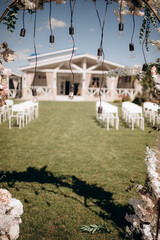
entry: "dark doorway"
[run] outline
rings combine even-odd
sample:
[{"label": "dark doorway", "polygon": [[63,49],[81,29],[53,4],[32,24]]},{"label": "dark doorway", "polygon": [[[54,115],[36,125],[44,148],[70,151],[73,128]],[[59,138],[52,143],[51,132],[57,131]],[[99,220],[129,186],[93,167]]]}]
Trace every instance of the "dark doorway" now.
[{"label": "dark doorway", "polygon": [[70,81],[66,81],[65,84],[65,95],[69,95],[70,83]]},{"label": "dark doorway", "polygon": [[9,79],[9,89],[14,89],[13,80],[11,79]]},{"label": "dark doorway", "polygon": [[80,83],[75,83],[74,86],[74,95],[77,95],[79,84]]}]

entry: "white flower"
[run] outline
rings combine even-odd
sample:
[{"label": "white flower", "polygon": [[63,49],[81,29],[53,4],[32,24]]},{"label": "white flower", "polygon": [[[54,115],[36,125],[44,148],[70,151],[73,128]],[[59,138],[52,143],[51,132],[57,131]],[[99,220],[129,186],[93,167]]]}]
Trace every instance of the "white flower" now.
[{"label": "white flower", "polygon": [[22,215],[23,211],[23,207],[22,203],[18,200],[14,198],[13,198],[9,205],[8,204],[7,209],[12,209],[10,211],[10,215],[13,215],[15,217],[20,217],[18,216]]},{"label": "white flower", "polygon": [[9,235],[11,240],[16,240],[19,236],[19,224],[12,224],[9,231]]},{"label": "white flower", "polygon": [[22,222],[20,217],[23,212],[23,207],[22,203],[18,200],[14,198],[12,198],[10,193],[5,189],[0,189],[0,240],[16,240],[19,236],[19,224]]},{"label": "white flower", "polygon": [[142,230],[143,235],[142,239],[147,240],[153,240],[153,237],[151,233],[151,229],[150,225],[148,225],[144,224]]},{"label": "white flower", "polygon": [[9,191],[5,189],[0,189],[0,203],[1,201],[4,205],[8,205],[10,202],[12,198],[12,197]]}]

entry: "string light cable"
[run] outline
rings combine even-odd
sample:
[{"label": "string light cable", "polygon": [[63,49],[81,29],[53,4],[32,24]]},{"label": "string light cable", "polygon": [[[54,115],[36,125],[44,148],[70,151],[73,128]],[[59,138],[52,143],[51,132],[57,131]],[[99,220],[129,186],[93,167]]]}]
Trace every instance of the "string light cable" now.
[{"label": "string light cable", "polygon": [[[144,48],[145,41],[145,37],[142,43],[142,51],[144,59],[144,63],[142,67],[142,71],[145,71],[143,72],[147,71],[148,65],[146,59]],[[145,34],[146,36],[147,33],[147,28]],[[148,18],[147,20],[147,25],[148,23]]]},{"label": "string light cable", "polygon": [[120,5],[120,17],[119,30],[119,37],[121,37],[123,33],[124,27],[124,25],[122,19],[122,0],[121,0]]},{"label": "string light cable", "polygon": [[131,43],[129,45],[130,57],[133,58],[135,57],[134,47],[133,40],[134,35],[135,31],[135,21],[134,12],[132,15],[133,25],[133,27],[131,39]]},{"label": "string light cable", "polygon": [[144,63],[145,62],[142,67],[142,71],[147,71],[148,64],[147,63],[145,55],[144,48],[145,38],[142,43],[142,51],[144,59]]},{"label": "string light cable", "polygon": [[74,74],[72,68],[72,61],[74,53],[75,47],[74,33],[73,22],[73,17],[74,9],[76,1],[77,0],[74,0],[73,3],[73,5],[71,1],[69,1],[70,3],[70,7],[71,19],[69,31],[69,34],[71,38],[72,42],[72,50],[70,59],[69,63],[69,67],[72,75],[72,80],[70,86],[69,92],[69,96],[68,96],[70,100],[73,99],[74,95]]},{"label": "string light cable", "polygon": [[104,29],[107,13],[108,5],[108,1],[106,1],[105,11],[104,13],[103,24],[101,21],[99,13],[96,5],[96,1],[94,1],[94,4],[95,8],[99,23],[101,30],[101,36],[100,47],[98,49],[97,54],[98,62],[99,60],[102,64],[102,79],[99,85],[99,90],[100,106],[98,108],[98,113],[101,114],[103,110],[102,106],[101,105],[101,89],[103,84],[104,78],[104,62],[105,56],[103,48],[103,43]]},{"label": "string light cable", "polygon": [[37,92],[35,86],[36,77],[37,71],[37,57],[36,42],[36,23],[37,15],[37,11],[35,8],[35,12],[34,25],[34,33],[33,37],[34,43],[35,60],[35,64],[34,75],[33,82],[32,86],[33,86],[32,90],[33,100],[31,101],[35,102],[38,102],[38,100],[36,96],[37,96]]},{"label": "string light cable", "polygon": [[25,18],[24,20],[25,14],[25,7],[23,10],[23,18],[22,16],[23,20],[23,26],[20,32],[20,34],[19,43],[23,43],[24,42],[24,38],[26,33],[25,24]]},{"label": "string light cable", "polygon": [[52,21],[51,17],[52,13],[52,0],[50,0],[49,13],[49,21],[50,33],[51,33],[49,38],[50,46],[50,50],[53,50],[54,48],[54,42],[55,38],[53,34],[52,27]]}]

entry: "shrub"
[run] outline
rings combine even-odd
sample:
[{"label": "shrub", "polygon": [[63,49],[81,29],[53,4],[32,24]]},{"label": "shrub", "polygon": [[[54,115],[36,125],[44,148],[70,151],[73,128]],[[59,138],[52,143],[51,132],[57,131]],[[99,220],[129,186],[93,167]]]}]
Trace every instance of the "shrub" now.
[{"label": "shrub", "polygon": [[132,102],[140,106],[144,105],[143,104],[146,100],[142,95],[138,94],[137,94],[135,98]]},{"label": "shrub", "polygon": [[123,101],[120,99],[116,99],[118,100],[114,100],[113,103],[121,103]]},{"label": "shrub", "polygon": [[122,102],[129,101],[131,101],[130,97],[127,95],[128,96],[124,96],[122,99]]}]

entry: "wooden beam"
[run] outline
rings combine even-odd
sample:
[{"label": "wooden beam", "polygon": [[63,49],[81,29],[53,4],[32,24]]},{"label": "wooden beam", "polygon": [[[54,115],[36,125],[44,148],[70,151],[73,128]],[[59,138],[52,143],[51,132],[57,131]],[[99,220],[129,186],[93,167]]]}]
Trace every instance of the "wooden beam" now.
[{"label": "wooden beam", "polygon": [[15,5],[17,2],[17,0],[13,0],[11,3],[6,9],[0,18],[0,24],[1,22],[11,7]]},{"label": "wooden beam", "polygon": [[156,12],[151,5],[151,1],[153,0],[150,0],[146,1],[148,0],[143,0],[143,1],[153,13],[157,19],[160,24],[160,18]]}]

